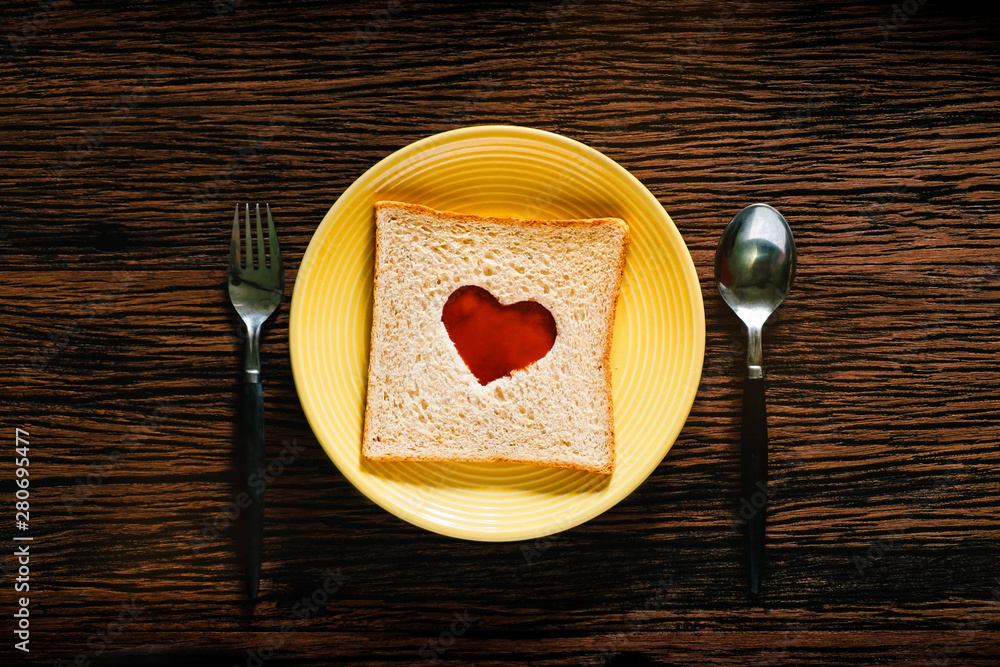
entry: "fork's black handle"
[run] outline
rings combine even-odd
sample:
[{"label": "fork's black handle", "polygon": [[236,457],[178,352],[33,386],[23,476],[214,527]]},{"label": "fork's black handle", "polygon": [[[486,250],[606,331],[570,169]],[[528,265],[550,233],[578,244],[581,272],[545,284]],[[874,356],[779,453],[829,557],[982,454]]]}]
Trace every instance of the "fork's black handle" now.
[{"label": "fork's black handle", "polygon": [[[262,385],[257,383],[244,383],[238,457],[241,462],[240,481],[240,491],[249,497],[249,504],[243,511],[244,552],[247,558],[247,580],[248,594],[251,600],[256,599],[259,588],[262,555],[265,481],[265,446],[264,407]],[[248,501],[244,498],[239,498],[241,506]]]},{"label": "fork's black handle", "polygon": [[764,382],[762,378],[746,378],[744,388],[742,415],[741,452],[742,466],[742,487],[741,513],[747,514],[747,561],[750,593],[759,594],[764,553],[766,514],[768,494],[767,480],[768,464],[767,459],[768,439]]}]

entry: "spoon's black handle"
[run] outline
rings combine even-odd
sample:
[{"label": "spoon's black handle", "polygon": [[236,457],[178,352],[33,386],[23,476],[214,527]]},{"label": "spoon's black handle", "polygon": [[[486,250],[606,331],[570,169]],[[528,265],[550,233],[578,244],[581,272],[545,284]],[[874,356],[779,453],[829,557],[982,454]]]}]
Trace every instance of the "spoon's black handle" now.
[{"label": "spoon's black handle", "polygon": [[265,476],[265,446],[264,409],[262,385],[258,383],[244,383],[239,442],[240,476],[240,490],[244,495],[241,506],[245,505],[243,520],[243,544],[246,561],[246,577],[248,597],[255,601],[258,593],[262,558]]},{"label": "spoon's black handle", "polygon": [[768,440],[764,380],[758,377],[745,379],[742,414],[741,457],[742,461],[742,486],[741,513],[750,515],[747,519],[747,558],[750,593],[759,594],[763,561],[767,501],[768,497],[767,476],[767,458]]}]

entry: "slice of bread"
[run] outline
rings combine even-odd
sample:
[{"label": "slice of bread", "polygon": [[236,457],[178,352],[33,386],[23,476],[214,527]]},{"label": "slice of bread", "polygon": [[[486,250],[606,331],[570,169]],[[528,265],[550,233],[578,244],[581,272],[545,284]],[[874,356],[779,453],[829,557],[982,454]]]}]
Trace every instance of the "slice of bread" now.
[{"label": "slice of bread", "polygon": [[[515,462],[611,474],[615,466],[614,425],[611,391],[610,351],[615,314],[630,234],[625,222],[616,218],[544,221],[485,217],[440,211],[417,205],[382,200],[376,203],[374,298],[367,396],[362,453],[371,460]],[[505,306],[528,300],[547,308],[555,322],[555,341],[538,360],[485,383],[475,376],[457,348],[442,317],[451,294],[465,286],[481,286]]]}]

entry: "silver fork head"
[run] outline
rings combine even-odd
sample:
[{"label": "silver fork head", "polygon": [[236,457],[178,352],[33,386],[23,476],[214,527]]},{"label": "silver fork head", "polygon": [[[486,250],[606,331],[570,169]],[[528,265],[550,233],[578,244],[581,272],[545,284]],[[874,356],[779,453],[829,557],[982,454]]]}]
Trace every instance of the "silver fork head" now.
[{"label": "silver fork head", "polygon": [[[245,210],[245,226],[246,230],[245,241],[245,257],[247,261],[245,267],[240,254],[239,204],[237,204],[234,214],[233,230],[230,251],[230,270],[237,268],[248,270],[254,270],[255,256],[252,242],[253,232],[251,226],[250,209],[247,203]],[[266,204],[266,214],[268,222],[268,235],[269,243],[266,266],[280,274],[282,268],[280,251],[273,220],[268,204]],[[257,251],[256,255],[257,270],[264,269],[265,247],[259,204],[256,204],[256,241]]]},{"label": "silver fork head", "polygon": [[240,255],[241,240],[238,204],[235,211],[230,251],[228,282],[230,299],[247,328],[245,371],[244,380],[249,383],[259,382],[260,371],[259,342],[261,325],[276,309],[283,297],[283,273],[280,251],[272,217],[268,205],[267,210],[269,241],[269,253],[265,253],[264,240],[259,207],[259,203],[256,208],[256,263],[254,257],[254,244],[252,239],[249,204],[246,208],[245,254],[242,262]]},{"label": "silver fork head", "polygon": [[[250,329],[254,324],[258,327],[279,305],[283,296],[283,268],[279,245],[269,205],[265,205],[268,224],[268,245],[265,244],[259,205],[256,205],[256,245],[251,224],[250,209],[247,203],[245,211],[245,237],[240,233],[239,205],[236,206],[230,250],[228,278],[231,301]],[[241,257],[241,245],[245,245],[245,251]]]}]

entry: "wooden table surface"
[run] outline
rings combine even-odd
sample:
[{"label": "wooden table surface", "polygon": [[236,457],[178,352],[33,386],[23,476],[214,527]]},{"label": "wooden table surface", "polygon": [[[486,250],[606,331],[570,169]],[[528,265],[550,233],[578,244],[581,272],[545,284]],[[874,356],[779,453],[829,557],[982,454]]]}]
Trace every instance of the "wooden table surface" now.
[{"label": "wooden table surface", "polygon": [[[0,551],[2,664],[436,665],[1000,665],[1000,147],[1000,15],[975,3],[940,0],[769,2],[527,0],[466,6],[398,0],[342,3],[217,0],[178,2],[6,2],[0,10],[0,198],[0,295],[3,347]],[[462,542],[413,527],[364,498],[333,466],[309,428],[294,388],[288,349],[288,307],[297,268],[319,222],[348,185],[389,153],[438,131],[478,124],[514,124],[553,131],[597,148],[633,173],[667,209],[691,252],[705,300],[706,342],[703,377],[688,421],[670,452],[643,485],[605,514],[547,540],[509,543]],[[747,594],[738,530],[739,426],[745,333],[713,286],[713,256],[722,228],[741,207],[760,200],[780,208],[795,232],[800,264],[793,293],[765,331],[772,474],[766,591],[756,601]],[[285,301],[264,336],[269,458],[290,461],[269,487],[262,600],[245,603],[237,537],[218,518],[231,499],[242,337],[224,286],[230,218],[236,201],[269,201],[280,223],[287,278]],[[15,527],[18,436],[30,457],[30,528]],[[17,649],[20,597],[28,597],[28,652]],[[15,552],[30,546],[26,577]]]}]

